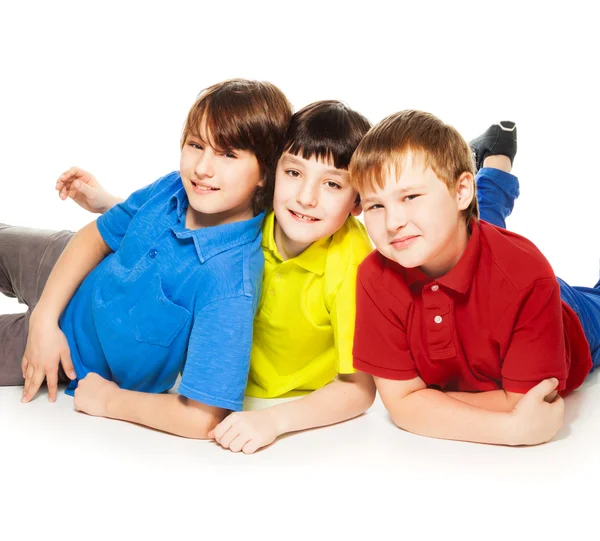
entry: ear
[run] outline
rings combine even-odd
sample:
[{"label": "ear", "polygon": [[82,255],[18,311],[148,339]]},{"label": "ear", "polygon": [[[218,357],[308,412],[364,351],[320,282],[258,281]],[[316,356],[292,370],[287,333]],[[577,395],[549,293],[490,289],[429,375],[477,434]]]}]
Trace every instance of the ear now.
[{"label": "ear", "polygon": [[356,217],[360,215],[362,211],[362,206],[359,200],[353,207],[350,214],[355,217]]},{"label": "ear", "polygon": [[456,191],[455,195],[458,209],[460,211],[467,209],[471,203],[475,194],[475,181],[473,175],[469,172],[463,172],[460,176],[456,185]]},{"label": "ear", "polygon": [[257,188],[263,188],[265,185],[266,181],[265,176],[262,176],[258,182],[257,184]]}]

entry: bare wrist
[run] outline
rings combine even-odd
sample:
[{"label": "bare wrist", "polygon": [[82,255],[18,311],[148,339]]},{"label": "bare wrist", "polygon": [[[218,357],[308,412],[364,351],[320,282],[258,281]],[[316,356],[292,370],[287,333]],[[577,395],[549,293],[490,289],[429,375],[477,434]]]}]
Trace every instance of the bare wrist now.
[{"label": "bare wrist", "polygon": [[108,204],[103,208],[101,213],[103,214],[111,209],[115,206],[123,201],[121,198],[116,196],[110,195],[109,198]]},{"label": "bare wrist", "polygon": [[30,317],[30,325],[38,323],[47,323],[51,322],[57,325],[61,314],[51,307],[40,301],[33,310]]},{"label": "bare wrist", "polygon": [[504,444],[514,446],[522,445],[525,443],[522,425],[514,410],[510,412],[502,414],[503,416],[503,424]]},{"label": "bare wrist", "polygon": [[115,389],[108,393],[105,398],[105,402],[104,406],[105,412],[105,416],[110,418],[117,419],[121,418],[119,410],[120,399],[124,391],[121,388],[117,387]]},{"label": "bare wrist", "polygon": [[278,437],[279,436],[289,432],[289,421],[288,417],[284,414],[280,414],[280,409],[277,405],[263,410],[264,414],[270,416],[270,417]]}]

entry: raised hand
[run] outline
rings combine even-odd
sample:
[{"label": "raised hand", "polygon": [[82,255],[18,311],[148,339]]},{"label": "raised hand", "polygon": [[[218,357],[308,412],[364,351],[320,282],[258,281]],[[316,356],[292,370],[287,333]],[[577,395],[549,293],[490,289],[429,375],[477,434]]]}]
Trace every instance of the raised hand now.
[{"label": "raised hand", "polygon": [[84,170],[77,167],[72,167],[58,178],[55,188],[59,193],[59,197],[63,200],[70,198],[83,208],[93,213],[104,213],[121,200],[107,192],[92,174]]}]

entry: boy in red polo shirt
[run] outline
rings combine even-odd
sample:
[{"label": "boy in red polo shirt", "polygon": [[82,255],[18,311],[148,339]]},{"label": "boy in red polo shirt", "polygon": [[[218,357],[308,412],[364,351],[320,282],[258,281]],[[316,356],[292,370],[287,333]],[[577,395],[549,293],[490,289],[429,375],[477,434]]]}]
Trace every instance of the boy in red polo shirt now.
[{"label": "boy in red polo shirt", "polygon": [[[475,166],[471,149],[457,131],[432,115],[418,111],[405,111],[389,116],[372,129],[359,144],[349,167],[351,182],[360,193],[368,231],[377,249],[359,267],[357,289],[357,313],[353,356],[355,368],[374,375],[378,391],[394,423],[408,431],[432,437],[508,445],[537,444],[550,440],[562,425],[564,406],[561,397],[580,386],[594,364],[600,363],[600,283],[594,288],[573,288],[557,280],[549,263],[535,246],[526,239],[480,219],[474,182]],[[503,155],[503,130],[490,128],[475,144],[477,164],[505,170],[496,176],[498,194],[503,191],[502,174],[508,174],[517,145]],[[485,212],[501,225],[508,211],[497,203],[495,213]]]}]

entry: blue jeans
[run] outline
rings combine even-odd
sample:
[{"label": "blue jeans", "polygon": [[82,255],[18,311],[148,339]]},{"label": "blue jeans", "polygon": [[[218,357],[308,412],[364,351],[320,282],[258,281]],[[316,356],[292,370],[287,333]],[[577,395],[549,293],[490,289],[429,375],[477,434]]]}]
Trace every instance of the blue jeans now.
[{"label": "blue jeans", "polygon": [[[481,168],[476,177],[478,198],[481,219],[502,228],[506,228],[505,220],[512,212],[515,200],[519,195],[519,184],[517,176],[492,168]],[[594,368],[600,365],[600,279],[593,288],[571,286],[558,277],[562,300],[570,306],[577,315],[581,323],[591,351]]]}]

